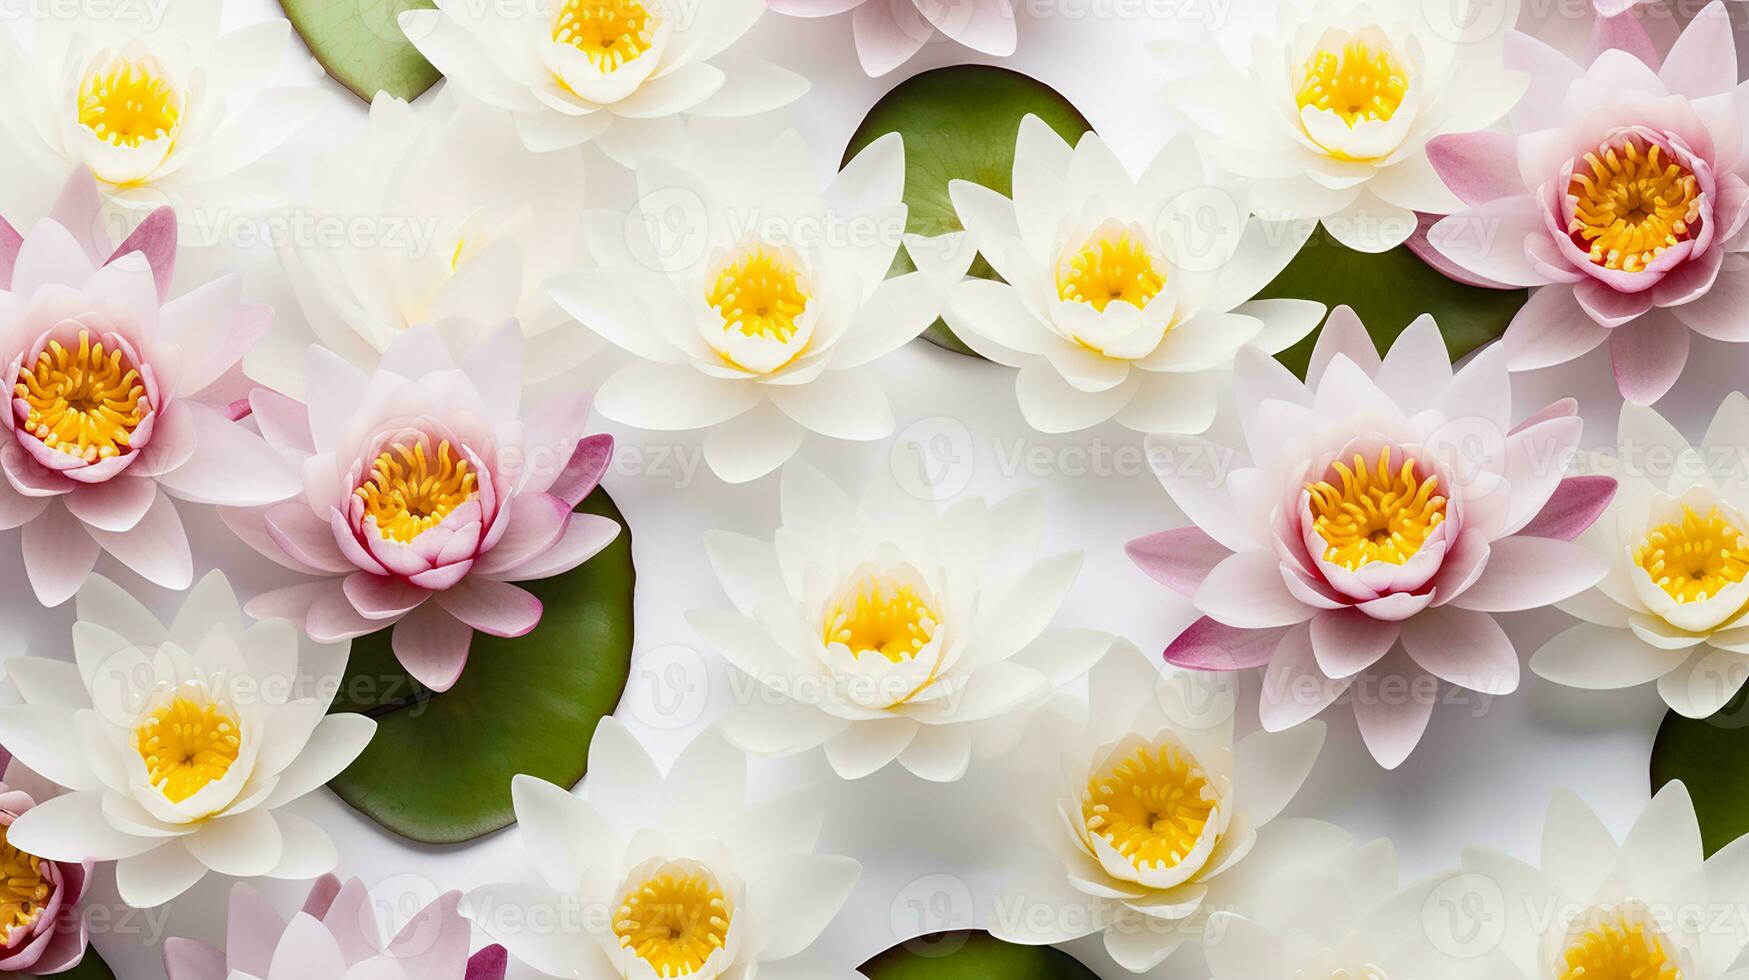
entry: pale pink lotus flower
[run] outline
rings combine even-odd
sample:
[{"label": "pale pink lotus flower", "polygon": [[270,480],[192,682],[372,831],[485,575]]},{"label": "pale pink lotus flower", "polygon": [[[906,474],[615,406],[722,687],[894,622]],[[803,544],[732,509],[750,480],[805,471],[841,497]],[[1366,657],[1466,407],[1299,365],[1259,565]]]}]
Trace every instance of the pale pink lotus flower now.
[{"label": "pale pink lotus flower", "polygon": [[937,32],[957,42],[985,54],[1004,57],[1015,53],[1018,39],[1016,15],[1010,0],[768,0],[769,10],[797,17],[826,17],[853,10],[852,25],[859,60],[866,74],[876,78],[892,71],[922,49]]},{"label": "pale pink lotus flower", "polygon": [[1654,403],[1674,385],[1688,359],[1692,331],[1721,341],[1749,342],[1749,323],[1742,299],[1749,284],[1749,237],[1742,234],[1749,207],[1743,119],[1749,118],[1749,88],[1738,84],[1733,34],[1724,4],[1714,1],[1684,30],[1662,63],[1643,26],[1632,16],[1597,20],[1592,61],[1583,67],[1536,38],[1514,33],[1508,44],[1508,64],[1533,75],[1532,89],[1511,116],[1511,133],[1485,132],[1439,137],[1429,145],[1429,157],[1443,180],[1470,208],[1435,223],[1420,251],[1434,264],[1459,278],[1536,290],[1504,335],[1512,371],[1534,369],[1571,361],[1608,340],[1615,378],[1623,397],[1638,404]]},{"label": "pale pink lotus flower", "polygon": [[318,394],[308,406],[268,389],[255,389],[248,401],[269,443],[301,469],[302,493],[272,507],[224,510],[226,523],[262,555],[320,580],[266,592],[248,603],[251,616],[289,618],[319,642],[334,642],[393,627],[392,647],[403,666],[429,689],[446,691],[462,673],[475,629],[499,637],[525,636],[541,621],[542,604],[515,582],[547,578],[572,569],[597,553],[619,534],[614,520],[572,511],[595,488],[612,452],[610,436],[584,437],[590,394],[582,392],[522,410],[523,337],[514,319],[488,332],[460,320],[411,327],[391,344],[370,376],[324,347],[310,348],[306,390]]},{"label": "pale pink lotus flower", "polygon": [[89,171],[82,168],[71,177],[49,218],[22,235],[0,218],[0,368],[12,399],[0,437],[0,529],[21,527],[25,570],[40,603],[54,607],[72,596],[91,571],[101,549],[155,584],[180,591],[192,583],[191,550],[172,496],[196,503],[249,506],[284,500],[298,488],[292,470],[255,434],[233,421],[225,403],[234,367],[272,322],[271,308],[241,303],[239,277],[227,276],[169,299],[177,245],[177,218],[169,207],[152,212],[118,249],[108,236],[101,198]]},{"label": "pale pink lotus flower", "polygon": [[508,958],[502,946],[491,945],[469,957],[471,926],[458,912],[460,892],[444,893],[417,913],[385,944],[374,901],[362,881],[356,878],[343,883],[336,877],[328,874],[315,883],[301,911],[286,921],[255,891],[241,882],[234,887],[229,899],[225,950],[176,936],[164,941],[163,956],[169,980],[504,980]]},{"label": "pale pink lotus flower", "polygon": [[[0,975],[37,976],[64,972],[82,961],[87,945],[87,926],[79,906],[91,869],[91,862],[51,861],[38,858],[15,847],[6,838],[13,821],[36,806],[32,795],[0,781],[0,873],[7,877],[7,895],[0,902]],[[10,753],[0,746],[0,776],[4,775],[11,758]]]},{"label": "pale pink lotus flower", "polygon": [[1581,435],[1574,402],[1560,401],[1514,425],[1505,350],[1496,344],[1455,373],[1435,322],[1425,315],[1405,330],[1382,360],[1354,312],[1339,306],[1322,330],[1304,384],[1273,359],[1251,348],[1241,352],[1237,375],[1244,445],[1231,447],[1188,436],[1153,435],[1148,442],[1161,482],[1194,525],[1143,537],[1128,544],[1130,557],[1151,577],[1191,599],[1201,616],[1164,651],[1168,662],[1192,669],[1235,670],[1266,666],[1260,714],[1266,730],[1281,731],[1316,715],[1349,690],[1360,731],[1374,757],[1387,769],[1399,765],[1420,741],[1443,681],[1493,697],[1517,689],[1519,656],[1492,614],[1540,607],[1573,596],[1601,580],[1606,564],[1572,539],[1594,521],[1613,495],[1616,483],[1608,477],[1563,478]]}]

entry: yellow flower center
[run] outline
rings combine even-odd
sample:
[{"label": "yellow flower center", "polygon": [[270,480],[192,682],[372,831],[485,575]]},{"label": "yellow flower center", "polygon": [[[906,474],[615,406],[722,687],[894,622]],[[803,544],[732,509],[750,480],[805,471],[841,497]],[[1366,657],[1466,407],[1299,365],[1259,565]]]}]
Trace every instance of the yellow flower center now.
[{"label": "yellow flower center", "polygon": [[1217,797],[1202,768],[1174,742],[1164,741],[1156,745],[1144,745],[1092,775],[1081,804],[1085,830],[1103,838],[1139,870],[1176,867],[1195,849],[1216,809]]},{"label": "yellow flower center", "polygon": [[745,335],[787,343],[795,336],[798,328],[797,320],[806,311],[810,298],[801,270],[782,253],[761,245],[746,251],[719,271],[706,296],[706,302],[720,313],[726,326]]},{"label": "yellow flower center", "polygon": [[671,862],[626,892],[611,925],[622,947],[646,962],[660,978],[686,976],[701,970],[712,953],[725,945],[734,912],[720,885],[706,869],[689,863]]},{"label": "yellow flower center", "polygon": [[869,573],[859,578],[833,605],[825,620],[824,640],[827,644],[842,643],[858,657],[875,652],[894,663],[915,658],[933,638],[940,621],[927,599],[913,583],[888,575]]},{"label": "yellow flower center", "polygon": [[648,51],[652,45],[659,19],[641,0],[565,0],[554,21],[551,38],[556,42],[570,45],[582,53],[604,74],[612,72]]},{"label": "yellow flower center", "polygon": [[1675,951],[1667,938],[1643,913],[1633,909],[1596,910],[1588,919],[1589,928],[1569,939],[1557,962],[1558,980],[1682,980]]},{"label": "yellow flower center", "polygon": [[1591,262],[1609,269],[1632,272],[1642,269],[1668,248],[1688,239],[1699,216],[1699,189],[1696,176],[1658,145],[1632,135],[1585,155],[1586,169],[1575,168],[1566,192],[1575,212],[1568,229],[1576,245],[1588,251]]},{"label": "yellow flower center", "polygon": [[1059,262],[1057,283],[1060,300],[1088,304],[1102,312],[1114,301],[1125,302],[1139,309],[1143,308],[1164,288],[1166,277],[1146,244],[1127,228],[1109,227],[1097,232],[1077,250],[1065,254]]},{"label": "yellow flower center", "polygon": [[1304,64],[1304,77],[1297,98],[1298,107],[1334,112],[1352,129],[1365,121],[1389,121],[1401,106],[1409,86],[1409,75],[1383,43],[1374,44],[1358,36],[1348,38],[1339,49],[1320,48]]},{"label": "yellow flower center", "polygon": [[1715,506],[1703,519],[1684,504],[1682,520],[1653,528],[1633,554],[1634,562],[1645,571],[1654,583],[1679,602],[1697,602],[1716,595],[1726,587],[1742,581],[1749,572],[1749,537],[1732,525]]},{"label": "yellow flower center", "polygon": [[78,350],[69,350],[53,339],[38,356],[33,366],[20,367],[14,394],[24,403],[24,427],[51,449],[92,462],[121,453],[130,447],[132,434],[151,408],[138,370],[119,349],[107,350],[102,342],[93,343],[87,330],[80,330]]},{"label": "yellow flower center", "polygon": [[78,99],[78,122],[98,138],[118,147],[134,148],[154,139],[175,136],[183,111],[182,96],[166,77],[157,61],[149,57],[136,60],[119,58],[87,74],[80,87]]},{"label": "yellow flower center", "polygon": [[40,916],[52,890],[42,871],[40,858],[17,849],[7,839],[7,828],[0,825],[0,949],[8,948],[7,939],[14,930],[30,926]]},{"label": "yellow flower center", "polygon": [[241,731],[237,719],[221,706],[207,699],[180,695],[146,715],[134,729],[134,747],[145,763],[150,782],[172,803],[183,802],[211,783],[224,777],[238,757],[241,744]]},{"label": "yellow flower center", "polygon": [[477,474],[466,459],[459,459],[447,439],[438,444],[435,460],[428,453],[425,440],[411,444],[395,443],[378,455],[368,478],[354,492],[364,504],[366,517],[375,518],[379,534],[384,538],[406,543],[442,521],[457,508],[477,494]]},{"label": "yellow flower center", "polygon": [[1418,461],[1408,456],[1393,470],[1391,447],[1381,448],[1376,465],[1370,468],[1362,455],[1354,455],[1352,468],[1338,460],[1332,464],[1341,484],[1340,489],[1328,481],[1307,485],[1315,530],[1327,544],[1323,559],[1353,571],[1370,562],[1407,563],[1445,518],[1446,498],[1437,494],[1438,476],[1418,476]]}]

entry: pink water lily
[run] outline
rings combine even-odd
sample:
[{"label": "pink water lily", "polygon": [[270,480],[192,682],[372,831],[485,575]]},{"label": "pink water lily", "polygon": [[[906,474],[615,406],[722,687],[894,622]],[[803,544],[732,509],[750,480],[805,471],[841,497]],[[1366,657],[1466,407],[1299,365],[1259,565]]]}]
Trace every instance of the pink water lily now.
[{"label": "pink water lily", "polygon": [[469,980],[504,980],[508,958],[502,946],[488,946],[469,958],[470,925],[458,912],[460,892],[445,893],[416,913],[393,939],[385,943],[377,919],[377,905],[360,879],[344,882],[329,874],[316,882],[300,912],[287,921],[259,894],[243,883],[234,887],[229,900],[226,948],[222,951],[195,940],[173,937],[164,942],[163,953],[169,980]]},{"label": "pink water lily", "polygon": [[1504,349],[1490,347],[1455,374],[1436,324],[1427,316],[1410,325],[1382,360],[1358,318],[1344,306],[1333,312],[1315,348],[1305,384],[1260,351],[1242,352],[1237,380],[1245,445],[1234,449],[1187,436],[1151,436],[1150,455],[1168,492],[1196,525],[1136,539],[1127,548],[1133,560],[1155,580],[1190,598],[1202,617],[1169,645],[1164,658],[1181,667],[1224,671],[1266,666],[1260,720],[1272,732],[1301,723],[1350,691],[1361,733],[1375,758],[1388,769],[1401,763],[1421,739],[1442,681],[1494,696],[1513,691],[1521,670],[1513,644],[1491,614],[1539,607],[1570,597],[1602,579],[1605,563],[1571,539],[1595,520],[1615,491],[1610,477],[1563,478],[1582,429],[1572,401],[1557,402],[1514,426]]},{"label": "pink water lily", "polygon": [[[322,347],[309,351],[309,405],[260,388],[248,400],[270,444],[301,466],[302,495],[272,507],[224,511],[227,524],[261,554],[321,580],[263,593],[248,605],[252,615],[290,618],[320,642],[338,641],[394,626],[393,649],[406,670],[432,690],[448,690],[464,668],[474,630],[501,637],[521,637],[535,628],[543,614],[540,600],[514,583],[550,577],[577,567],[612,541],[620,528],[610,519],[572,511],[597,485],[610,457],[611,437],[584,438],[588,393],[522,412],[523,339],[515,320],[483,335],[470,323],[450,322],[412,327],[391,344],[371,376]],[[444,336],[479,338],[454,357]]]},{"label": "pink water lily", "polygon": [[854,10],[852,23],[859,60],[865,72],[872,77],[886,75],[920,51],[937,32],[982,53],[1004,57],[1013,54],[1018,44],[1016,18],[1010,0],[768,0],[768,8],[783,14],[802,17],[824,17]]},{"label": "pink water lily", "polygon": [[[0,910],[0,974],[33,976],[60,973],[80,963],[86,951],[86,924],[78,906],[91,870],[91,862],[44,861],[13,846],[6,838],[13,821],[36,806],[31,795],[0,782],[0,873],[7,875],[8,897]],[[0,775],[4,775],[11,755],[0,747]]]},{"label": "pink water lily", "polygon": [[81,169],[70,179],[49,218],[22,235],[0,218],[0,378],[13,396],[0,433],[0,528],[22,527],[24,568],[40,603],[60,605],[84,583],[101,549],[163,588],[185,589],[193,582],[190,547],[172,497],[207,504],[260,505],[288,498],[298,486],[289,468],[259,437],[233,421],[224,407],[236,364],[271,324],[270,308],[240,303],[240,280],[230,275],[169,299],[177,246],[176,215],[167,207],[151,213],[118,249],[108,235],[99,195],[89,171]]},{"label": "pink water lily", "polygon": [[1643,26],[1630,15],[1597,20],[1590,64],[1582,67],[1539,40],[1515,33],[1508,47],[1509,63],[1533,75],[1532,89],[1511,116],[1511,133],[1486,132],[1440,137],[1428,147],[1440,177],[1470,207],[1433,225],[1423,257],[1464,278],[1536,290],[1505,333],[1513,371],[1556,365],[1587,353],[1607,340],[1617,384],[1624,398],[1643,405],[1655,402],[1674,385],[1688,358],[1692,331],[1720,341],[1749,342],[1749,319],[1742,315],[1742,298],[1749,285],[1749,243],[1741,233],[1749,216],[1749,169],[1743,121],[1749,117],[1749,86],[1739,85],[1732,31],[1724,4],[1714,1],[1683,31],[1662,64]]}]

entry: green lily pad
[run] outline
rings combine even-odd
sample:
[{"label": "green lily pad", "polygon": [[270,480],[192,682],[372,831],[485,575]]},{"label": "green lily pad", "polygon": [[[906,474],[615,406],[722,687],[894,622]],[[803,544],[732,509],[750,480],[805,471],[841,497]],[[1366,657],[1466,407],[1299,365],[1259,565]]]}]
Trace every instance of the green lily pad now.
[{"label": "green lily pad", "polygon": [[1693,801],[1708,856],[1749,831],[1749,688],[1742,690],[1717,713],[1707,719],[1691,719],[1670,711],[1661,725],[1653,747],[1650,764],[1651,785],[1654,792],[1673,779],[1683,781]]},{"label": "green lily pad", "polygon": [[553,578],[523,584],[545,606],[540,624],[524,638],[504,639],[475,633],[466,670],[450,691],[434,694],[403,671],[392,651],[388,629],[354,640],[344,683],[330,711],[363,713],[378,720],[378,731],[360,758],[328,784],[343,800],[389,830],[417,842],[443,844],[471,840],[514,823],[510,780],[522,772],[568,788],[583,779],[591,738],[600,719],[614,711],[628,679],[633,639],[634,572],[629,528],[605,490],[597,489],[576,510],[615,519],[623,529],[613,543],[580,567]]},{"label": "green lily pad", "polygon": [[[962,229],[948,192],[949,181],[964,178],[1011,196],[1015,145],[1020,123],[1027,114],[1037,115],[1071,144],[1093,128],[1073,105],[1049,86],[1010,69],[978,65],[962,65],[931,70],[905,80],[875,104],[851,138],[843,161],[847,163],[876,139],[894,131],[903,135],[907,168],[903,201],[908,205],[907,233],[933,237]],[[925,339],[957,353],[976,356],[939,318],[924,334]],[[970,269],[972,275],[991,280],[1000,279],[980,255]],[[915,270],[908,254],[901,248],[890,274],[899,275]]]},{"label": "green lily pad", "polygon": [[908,941],[875,956],[859,969],[870,980],[1054,980],[1096,980],[1096,974],[1065,953],[1052,947],[1018,945],[999,940],[982,931],[956,931],[931,935]]},{"label": "green lily pad", "polygon": [[442,76],[420,53],[402,32],[398,19],[402,11],[434,8],[434,0],[280,0],[280,4],[293,26],[327,73],[368,103],[380,90],[410,102],[437,82]]},{"label": "green lily pad", "polygon": [[[1426,264],[1405,245],[1379,254],[1362,253],[1341,245],[1320,227],[1283,271],[1257,297],[1317,300],[1331,308],[1347,304],[1358,314],[1382,352],[1422,313],[1433,314],[1454,360],[1501,336],[1512,319],[1528,298],[1528,291],[1487,289],[1453,281]],[[1279,359],[1301,377],[1305,376],[1317,331],[1279,355]]]},{"label": "green lily pad", "polygon": [[88,946],[82,960],[77,965],[54,976],[61,980],[115,980],[115,975],[93,946]]}]

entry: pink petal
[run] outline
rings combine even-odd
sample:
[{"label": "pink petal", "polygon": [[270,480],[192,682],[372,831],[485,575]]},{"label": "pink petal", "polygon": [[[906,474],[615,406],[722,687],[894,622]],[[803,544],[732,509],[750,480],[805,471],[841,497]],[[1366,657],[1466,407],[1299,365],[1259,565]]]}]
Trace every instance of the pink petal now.
[{"label": "pink petal", "polygon": [[1163,655],[1167,662],[1183,668],[1212,671],[1231,671],[1248,669],[1266,664],[1286,633],[1285,629],[1249,630],[1226,626],[1206,616],[1198,619],[1169,644]]},{"label": "pink petal", "polygon": [[302,403],[269,389],[257,388],[248,397],[250,412],[265,439],[272,445],[283,450],[292,450],[304,456],[313,455],[316,450],[310,432],[308,411]]},{"label": "pink petal", "polygon": [[474,560],[470,559],[430,569],[411,576],[409,580],[416,586],[433,591],[443,591],[454,587],[464,580],[473,568]]},{"label": "pink petal", "polygon": [[167,301],[173,279],[177,249],[178,226],[174,210],[168,206],[155,209],[141,222],[107,261],[111,262],[135,251],[143,254],[152,270],[160,301]]},{"label": "pink petal", "polygon": [[25,525],[22,536],[22,555],[27,575],[39,601],[46,606],[58,606],[72,596],[84,582],[94,565],[99,547],[84,525],[62,506],[51,506],[34,520]]},{"label": "pink petal", "polygon": [[1404,761],[1420,741],[1438,697],[1438,685],[1434,678],[1418,667],[1400,650],[1389,655],[1367,675],[1367,693],[1353,698],[1354,713],[1364,741],[1377,762],[1386,769],[1394,769]]},{"label": "pink petal", "polygon": [[[164,488],[181,498],[198,503],[228,506],[257,506],[287,499],[300,490],[300,483],[283,457],[257,434],[232,421],[212,407],[185,399],[179,403],[188,413],[195,445],[194,450],[179,466],[160,473],[157,479]],[[160,439],[170,434],[159,432]]]},{"label": "pink petal", "polygon": [[1009,0],[920,0],[911,0],[930,22],[945,35],[977,51],[1000,57],[1013,54],[1017,46],[1017,31],[1016,16]]},{"label": "pink petal", "polygon": [[469,959],[464,980],[503,980],[506,974],[508,957],[504,947],[494,944],[483,948]]},{"label": "pink petal", "polygon": [[10,289],[13,270],[24,239],[4,218],[0,218],[0,289]]},{"label": "pink petal", "polygon": [[502,520],[506,526],[501,538],[478,562],[477,567],[482,574],[490,574],[518,566],[536,558],[557,543],[562,537],[571,515],[571,506],[558,497],[543,493],[523,493],[511,499]]},{"label": "pink petal", "polygon": [[157,494],[157,489],[151,480],[123,475],[98,484],[80,485],[60,498],[72,514],[87,524],[107,531],[124,532],[136,526],[145,515]]},{"label": "pink petal", "polygon": [[1263,729],[1274,732],[1286,730],[1315,716],[1349,689],[1353,678],[1332,679],[1325,675],[1316,662],[1308,624],[1300,624],[1284,634],[1264,674],[1259,710]]},{"label": "pink petal", "polygon": [[467,661],[473,630],[452,616],[436,603],[425,603],[397,623],[392,636],[392,648],[403,667],[417,680],[431,690],[439,692],[448,690],[459,677]]},{"label": "pink petal", "polygon": [[162,946],[165,968],[171,980],[225,980],[229,972],[224,953],[203,943],[182,937],[168,937]]},{"label": "pink petal", "polygon": [[386,622],[365,617],[354,608],[344,589],[344,581],[330,579],[321,584],[325,587],[311,603],[304,618],[304,631],[318,642],[333,643],[378,631],[385,627]]},{"label": "pink petal", "polygon": [[1577,400],[1571,397],[1566,397],[1553,402],[1529,416],[1513,427],[1508,433],[1509,437],[1530,429],[1539,424],[1553,419],[1578,416]]},{"label": "pink petal", "polygon": [[768,9],[789,16],[814,18],[832,16],[849,10],[864,2],[864,0],[768,0]]},{"label": "pink petal", "polygon": [[306,897],[302,910],[306,914],[319,919],[324,918],[343,885],[338,877],[330,873],[318,878]]},{"label": "pink petal", "polygon": [[1502,341],[1508,352],[1510,370],[1518,371],[1536,369],[1566,362],[1591,351],[1609,337],[1609,329],[1600,324],[1578,304],[1573,290],[1560,285],[1552,285],[1534,291],[1527,302],[1513,318]]},{"label": "pink petal", "polygon": [[1717,340],[1736,343],[1749,342],[1749,317],[1743,314],[1749,307],[1749,270],[1740,259],[1733,259],[1728,268],[1723,268],[1710,289],[1703,295],[1688,303],[1673,308],[1671,312],[1696,332]]},{"label": "pink petal", "polygon": [[1572,597],[1596,584],[1604,577],[1608,566],[1589,548],[1580,544],[1548,537],[1516,535],[1491,542],[1489,561],[1480,578],[1469,588],[1450,600],[1449,607],[1488,612],[1506,612],[1540,608]]},{"label": "pink petal", "polygon": [[867,0],[853,13],[853,30],[860,63],[871,78],[885,75],[917,53],[934,33],[934,28],[922,18],[911,0]]},{"label": "pink petal", "polygon": [[488,578],[469,578],[436,595],[437,602],[454,617],[481,632],[500,637],[517,637],[525,635],[538,625],[542,612],[542,603],[530,593],[514,585]]},{"label": "pink petal", "polygon": [[1601,325],[1612,328],[1625,324],[1645,314],[1653,306],[1653,293],[1650,289],[1629,293],[1619,291],[1596,279],[1589,278],[1579,281],[1573,288],[1574,297],[1585,312]]},{"label": "pink petal", "polygon": [[1194,601],[1199,610],[1229,625],[1252,629],[1292,625],[1310,619],[1316,610],[1298,600],[1289,590],[1284,580],[1281,561],[1272,551],[1258,550],[1233,554],[1221,561],[1206,577],[1194,596]]},{"label": "pink petal", "polygon": [[1592,475],[1571,477],[1562,480],[1549,500],[1538,514],[1519,531],[1520,535],[1542,537],[1570,542],[1602,516],[1617,491],[1618,483],[1613,477]]},{"label": "pink petal", "polygon": [[1683,324],[1667,313],[1646,316],[1613,331],[1610,340],[1611,360],[1619,392],[1629,401],[1643,405],[1653,404],[1673,386],[1685,366],[1690,346],[1689,332]]},{"label": "pink petal", "polygon": [[63,227],[77,240],[93,267],[104,264],[113,244],[104,210],[104,199],[98,190],[94,176],[86,165],[80,164],[65,183],[49,213],[50,219]]},{"label": "pink petal", "polygon": [[552,547],[525,564],[494,574],[489,577],[511,582],[539,580],[563,573],[585,562],[611,543],[619,535],[620,527],[614,520],[596,515],[574,513],[568,522],[564,536]]},{"label": "pink petal", "polygon": [[1437,136],[1427,144],[1428,157],[1440,179],[1465,204],[1472,207],[1525,192],[1516,163],[1516,142],[1510,134],[1495,132],[1474,132]]},{"label": "pink petal", "polygon": [[1199,528],[1189,527],[1165,531],[1132,540],[1125,547],[1126,553],[1138,567],[1156,581],[1187,597],[1193,597],[1198,587],[1216,565],[1232,553]]},{"label": "pink petal", "polygon": [[340,592],[340,582],[336,579],[326,579],[266,591],[247,601],[244,606],[245,613],[253,619],[285,619],[304,629],[311,608],[328,594]]},{"label": "pink petal", "polygon": [[246,884],[238,883],[232,887],[227,908],[226,929],[226,952],[230,968],[245,974],[265,977],[274,953],[287,927],[287,923],[259,893]]},{"label": "pink petal", "polygon": [[[1589,57],[1594,61],[1602,52],[1612,49],[1624,50],[1654,70],[1659,69],[1660,57],[1657,47],[1637,17],[1619,11],[1615,14],[1597,17],[1593,23]],[[1629,8],[1633,0],[1621,6],[1621,11]],[[1733,70],[1735,62],[1733,50],[1732,55]],[[1730,33],[1727,27],[1723,33]]]},{"label": "pink petal", "polygon": [[192,557],[189,542],[173,500],[160,491],[141,520],[126,532],[112,532],[93,527],[88,528],[90,534],[102,548],[149,581],[172,590],[187,589],[192,583]]},{"label": "pink petal", "polygon": [[380,621],[401,617],[429,598],[431,593],[397,578],[375,575],[360,571],[348,575],[343,582],[344,591],[353,608],[366,619]]},{"label": "pink petal", "polygon": [[1470,274],[1483,280],[1511,286],[1533,286],[1545,284],[1549,280],[1529,259],[1525,243],[1534,235],[1547,235],[1538,204],[1532,194],[1522,193],[1496,199],[1440,220],[1428,232],[1428,243],[1449,261]]},{"label": "pink petal", "polygon": [[412,917],[387,948],[387,953],[398,960],[407,977],[453,978],[456,967],[467,958],[471,934],[471,923],[459,914],[460,891],[452,891],[443,894]]},{"label": "pink petal", "polygon": [[331,524],[324,524],[302,502],[290,501],[267,508],[263,518],[265,530],[272,542],[290,558],[312,570],[332,574],[351,573],[357,566],[342,552]]},{"label": "pink petal", "polygon": [[[1660,73],[1660,78],[1672,93],[1696,99],[1727,92],[1738,85],[1738,67],[1734,28],[1724,4],[1714,3],[1703,8],[1689,23],[1674,43]],[[1648,37],[1645,44],[1650,47],[1651,43]],[[1656,61],[1648,63],[1657,68]]]},{"label": "pink petal", "polygon": [[612,435],[598,434],[579,441],[569,461],[547,489],[549,493],[565,501],[570,508],[574,508],[597,487],[611,460],[614,443]]},{"label": "pink petal", "polygon": [[1340,610],[1321,613],[1311,621],[1310,639],[1317,664],[1324,673],[1333,678],[1350,677],[1371,666],[1385,656],[1398,638],[1400,628],[1397,622],[1377,619],[1357,610]]},{"label": "pink petal", "polygon": [[[1404,624],[1402,634],[1404,648],[1417,665],[1435,676],[1464,688],[1488,694],[1505,695],[1517,689],[1521,672],[1519,660],[1510,639],[1492,616],[1482,612],[1446,606],[1428,611]],[[1545,539],[1532,539],[1574,548],[1581,546]],[[1496,549],[1504,542],[1495,542]]]}]

